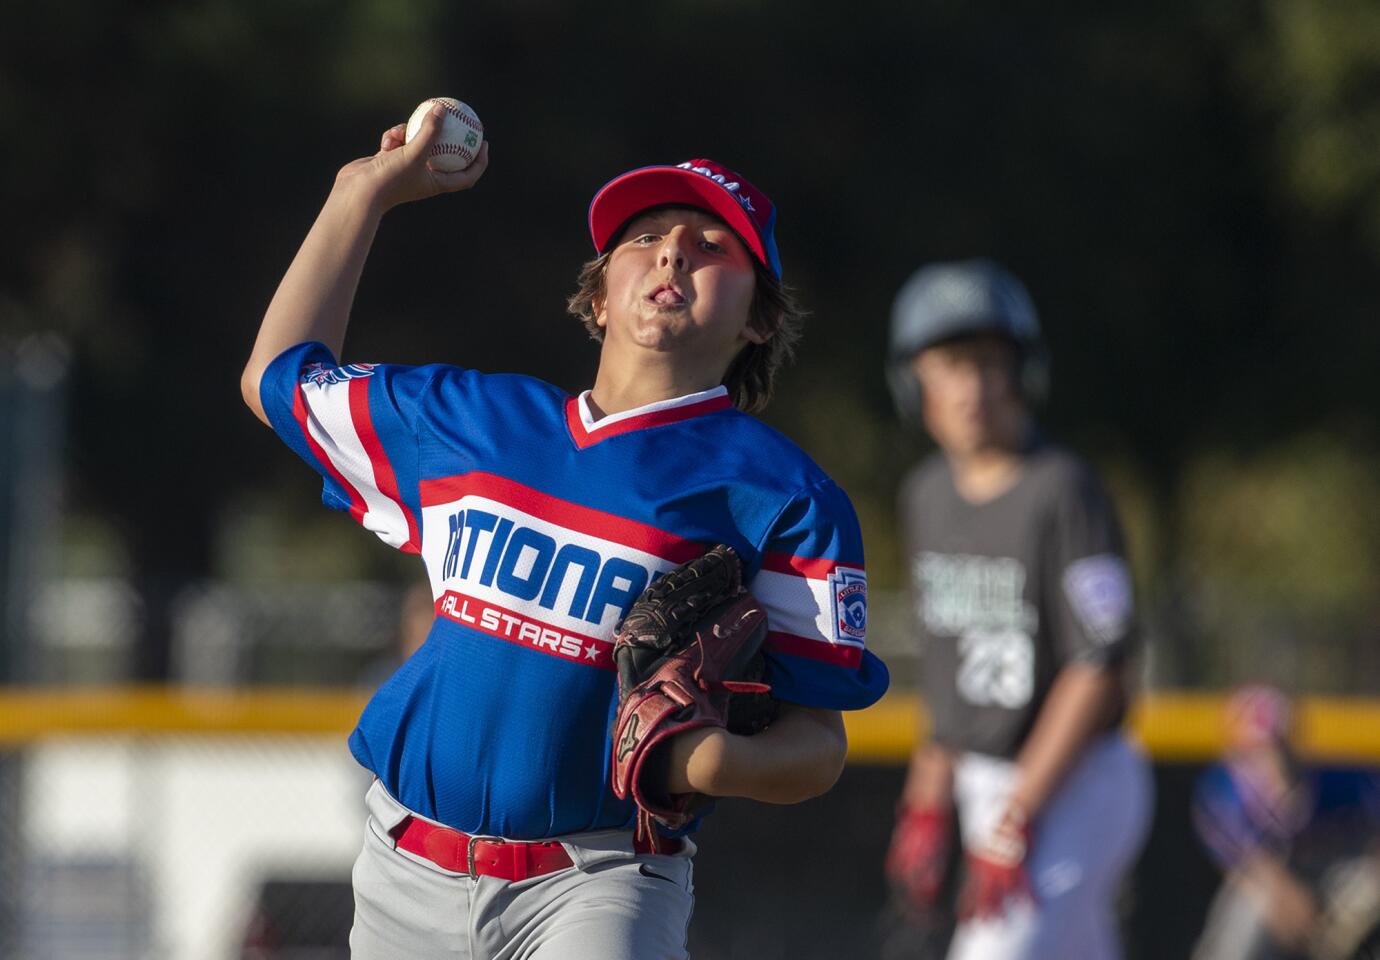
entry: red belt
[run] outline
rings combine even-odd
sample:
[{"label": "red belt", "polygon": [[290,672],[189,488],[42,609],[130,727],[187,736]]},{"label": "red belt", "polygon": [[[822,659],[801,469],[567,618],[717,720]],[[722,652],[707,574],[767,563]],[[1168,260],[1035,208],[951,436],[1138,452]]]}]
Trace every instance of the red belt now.
[{"label": "red belt", "polygon": [[[542,875],[573,866],[573,860],[562,845],[555,841],[508,841],[501,838],[474,836],[409,816],[391,831],[397,847],[422,857],[449,871],[468,874],[472,877],[483,875],[514,881]],[[639,853],[674,853],[682,849],[680,839],[650,838],[634,840],[634,852]]]}]

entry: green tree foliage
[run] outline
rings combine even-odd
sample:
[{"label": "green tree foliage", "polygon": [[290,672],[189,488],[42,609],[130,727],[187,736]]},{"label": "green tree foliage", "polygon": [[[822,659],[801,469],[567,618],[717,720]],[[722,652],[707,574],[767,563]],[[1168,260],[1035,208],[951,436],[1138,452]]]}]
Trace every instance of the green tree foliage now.
[{"label": "green tree foliage", "polygon": [[1232,638],[1235,643],[1221,645],[1212,659],[1224,679],[1264,676],[1276,682],[1308,688],[1363,689],[1380,681],[1380,657],[1375,656],[1373,638],[1358,628],[1380,612],[1375,598],[1380,587],[1380,487],[1374,459],[1358,456],[1356,445],[1324,433],[1288,439],[1255,456],[1240,458],[1219,451],[1203,455],[1187,471],[1182,493],[1183,571],[1200,585],[1201,625],[1207,636]]},{"label": "green tree foliage", "polygon": [[[869,539],[869,566],[880,585],[903,583],[891,505],[898,479],[925,448],[895,423],[880,374],[892,295],[925,261],[987,254],[1006,262],[1031,287],[1051,343],[1055,389],[1043,416],[1054,435],[1119,468],[1118,488],[1133,490],[1141,576],[1167,646],[1196,635],[1184,558],[1208,537],[1198,508],[1201,450],[1230,463],[1269,463],[1280,443],[1320,433],[1375,436],[1372,358],[1380,353],[1376,71],[1380,15],[1365,0],[1130,4],[935,3],[838,5],[813,0],[590,5],[383,0],[86,4],[60,0],[19,5],[0,32],[0,181],[8,229],[0,233],[0,336],[55,328],[75,346],[69,506],[115,529],[150,610],[147,675],[163,669],[159,608],[188,579],[250,567],[263,552],[230,533],[245,503],[260,517],[308,513],[319,486],[239,405],[236,380],[259,316],[342,162],[374,150],[380,133],[427,95],[455,94],[478,108],[493,146],[493,166],[474,193],[398,210],[385,222],[360,291],[346,360],[451,361],[488,370],[526,370],[574,391],[588,383],[596,353],[561,305],[589,248],[583,220],[589,197],[608,176],[641,164],[709,155],[742,170],[777,200],[785,275],[812,313],[798,365],[786,374],[768,418],[810,450],[853,493]],[[309,574],[314,526],[248,524]],[[1273,589],[1315,602],[1315,589],[1274,573]],[[1193,570],[1238,580],[1251,565],[1240,559]],[[1206,670],[1185,641],[1174,662]],[[1256,549],[1227,537],[1221,551]]]},{"label": "green tree foliage", "polygon": [[1304,205],[1323,216],[1359,217],[1380,250],[1380,69],[1380,8],[1366,0],[1314,3],[1301,0],[1272,0],[1261,5],[1260,41],[1242,52],[1243,77],[1251,97],[1272,115],[1278,171],[1292,194]]},{"label": "green tree foliage", "polygon": [[1185,477],[1183,498],[1184,562],[1193,573],[1252,606],[1288,605],[1302,614],[1324,617],[1357,615],[1372,605],[1380,577],[1380,486],[1375,463],[1357,457],[1354,445],[1324,434],[1291,439],[1246,460],[1221,453],[1208,454],[1193,464]]}]

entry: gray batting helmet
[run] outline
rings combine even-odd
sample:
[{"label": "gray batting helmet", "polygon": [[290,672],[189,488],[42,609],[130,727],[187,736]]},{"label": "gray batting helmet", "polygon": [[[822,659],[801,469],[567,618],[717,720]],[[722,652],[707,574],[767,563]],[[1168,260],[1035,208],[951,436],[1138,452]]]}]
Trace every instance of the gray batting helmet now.
[{"label": "gray batting helmet", "polygon": [[1023,285],[999,264],[985,258],[963,261],[930,264],[916,271],[899,290],[892,312],[886,376],[898,411],[904,419],[918,421],[921,409],[921,388],[910,363],[917,352],[944,341],[974,334],[993,333],[1007,337],[1016,345],[1020,361],[1020,385],[1028,402],[1040,402],[1047,389],[1047,364],[1035,309]]}]

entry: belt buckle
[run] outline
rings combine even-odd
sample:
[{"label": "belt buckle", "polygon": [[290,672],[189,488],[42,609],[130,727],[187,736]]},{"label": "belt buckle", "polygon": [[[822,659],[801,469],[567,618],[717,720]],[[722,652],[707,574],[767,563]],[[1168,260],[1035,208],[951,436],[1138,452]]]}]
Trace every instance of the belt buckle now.
[{"label": "belt buckle", "polygon": [[467,871],[470,878],[477,881],[478,877],[475,868],[475,846],[480,841],[498,844],[507,843],[502,837],[475,835],[468,835],[466,847],[466,855]]}]

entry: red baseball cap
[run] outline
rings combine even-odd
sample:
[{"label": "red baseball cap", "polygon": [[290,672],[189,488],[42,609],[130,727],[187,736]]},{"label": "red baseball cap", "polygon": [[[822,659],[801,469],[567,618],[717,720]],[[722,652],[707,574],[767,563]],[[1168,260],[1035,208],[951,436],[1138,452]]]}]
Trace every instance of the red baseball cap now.
[{"label": "red baseball cap", "polygon": [[588,217],[591,235],[597,252],[604,253],[630,219],[646,209],[668,205],[682,205],[704,210],[720,218],[736,232],[756,258],[780,280],[782,272],[774,235],[776,208],[766,195],[735,172],[709,159],[698,158],[676,165],[655,165],[634,169],[611,180],[597,192],[590,205]]}]

